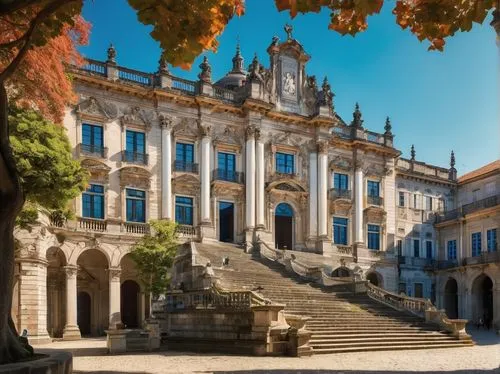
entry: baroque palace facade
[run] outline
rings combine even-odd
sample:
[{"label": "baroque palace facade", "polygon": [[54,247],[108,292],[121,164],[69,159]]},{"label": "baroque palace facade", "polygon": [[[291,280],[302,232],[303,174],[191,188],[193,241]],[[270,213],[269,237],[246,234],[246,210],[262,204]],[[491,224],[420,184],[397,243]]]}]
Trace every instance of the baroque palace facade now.
[{"label": "baroque palace facade", "polygon": [[[89,188],[73,203],[77,219],[71,222],[44,221],[30,231],[16,230],[18,245],[13,313],[18,329],[27,328],[32,340],[44,341],[50,337],[78,338],[83,335],[98,335],[120,323],[137,328],[148,314],[148,302],[127,252],[136,240],[149,231],[149,219],[176,220],[182,240],[234,242],[249,250],[258,239],[278,248],[319,253],[331,259],[332,269],[357,266],[357,275],[391,291],[428,298],[464,318],[474,319],[486,311],[500,324],[500,274],[497,247],[499,174],[496,167],[485,214],[473,210],[474,218],[461,214],[469,182],[457,181],[453,155],[450,169],[417,162],[414,149],[410,160],[399,157],[401,152],[394,148],[391,124],[387,117],[382,134],[366,129],[357,103],[350,123],[344,122],[334,111],[333,94],[326,78],[321,82],[305,73],[309,56],[287,27],[287,39],[281,43],[275,36],[267,49],[270,66],[264,67],[255,57],[246,70],[238,45],[230,71],[221,79],[213,83],[208,59],[201,62],[198,82],[173,77],[161,60],[157,73],[149,74],[117,66],[115,48],[109,47],[107,62],[89,60],[87,66],[72,69],[78,104],[67,110],[64,122],[75,153],[91,176]],[[469,235],[473,235],[473,252],[469,254]],[[486,245],[477,246],[477,231]],[[488,224],[471,223],[488,218]],[[473,308],[471,300],[479,300]]]}]

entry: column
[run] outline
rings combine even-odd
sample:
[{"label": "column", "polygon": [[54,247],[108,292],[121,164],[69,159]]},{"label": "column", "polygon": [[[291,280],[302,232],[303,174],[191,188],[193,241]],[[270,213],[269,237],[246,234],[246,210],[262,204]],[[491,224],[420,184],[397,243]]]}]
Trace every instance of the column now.
[{"label": "column", "polygon": [[109,278],[109,329],[120,329],[122,326],[120,309],[121,305],[121,283],[120,285],[121,268],[108,268]]},{"label": "column", "polygon": [[171,121],[163,118],[160,123],[161,128],[162,160],[162,219],[172,220],[172,186],[171,182],[172,166],[171,153],[172,155],[171,134]]},{"label": "column", "polygon": [[256,142],[256,213],[257,227],[261,229],[265,229],[265,179],[264,148],[264,144],[261,136],[260,129],[257,129],[255,134]]},{"label": "column", "polygon": [[211,220],[210,213],[210,146],[209,127],[201,127],[202,136],[201,145],[201,150],[200,154],[201,158],[201,224],[210,224]]},{"label": "column", "polygon": [[247,128],[246,153],[246,200],[246,229],[250,229],[255,227],[255,207],[256,193],[255,189],[256,185],[255,154],[255,128]]},{"label": "column", "polygon": [[364,195],[363,180],[363,171],[361,167],[357,165],[355,170],[354,177],[354,184],[355,194],[354,198],[355,202],[355,242],[359,244],[364,242],[363,217],[363,199]]},{"label": "column", "polygon": [[75,340],[81,338],[80,330],[77,324],[77,266],[74,265],[64,266],[64,268],[66,275],[66,323],[63,332],[63,340]]},{"label": "column", "polygon": [[318,176],[317,174],[318,170],[317,166],[318,162],[317,152],[309,153],[309,189],[310,193],[309,204],[309,238],[316,238],[318,234],[318,187],[317,180]]},{"label": "column", "polygon": [[318,182],[318,197],[317,195],[318,203],[318,236],[323,239],[327,237],[328,211],[328,202],[327,198],[328,182],[327,176],[328,172],[328,167],[327,142],[322,142],[318,144]]}]

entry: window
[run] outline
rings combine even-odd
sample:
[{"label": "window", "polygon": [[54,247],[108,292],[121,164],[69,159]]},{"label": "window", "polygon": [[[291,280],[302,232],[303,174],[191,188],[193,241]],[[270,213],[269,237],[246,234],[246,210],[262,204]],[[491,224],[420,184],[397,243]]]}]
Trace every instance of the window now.
[{"label": "window", "polygon": [[457,244],[456,240],[449,240],[447,243],[447,250],[448,260],[456,260],[457,258]]},{"label": "window", "polygon": [[218,172],[217,176],[219,179],[231,181],[235,179],[235,155],[233,154],[218,152]]},{"label": "window", "polygon": [[127,130],[126,133],[126,143],[125,160],[129,162],[135,162],[146,163],[145,150],[145,133]]},{"label": "window", "polygon": [[497,250],[497,230],[496,228],[494,229],[487,230],[487,246],[488,252],[493,252]]},{"label": "window", "polygon": [[176,159],[177,161],[181,161],[185,163],[193,163],[194,161],[194,146],[193,144],[185,143],[176,143]]},{"label": "window", "polygon": [[479,195],[480,189],[476,189],[472,191],[472,201],[474,202],[478,200],[479,200]]},{"label": "window", "polygon": [[402,241],[403,240],[399,239],[397,241],[396,249],[397,247],[397,252],[398,256],[402,256],[403,255],[402,251],[403,253],[402,246]]},{"label": "window", "polygon": [[404,192],[399,192],[399,205],[400,207],[404,207],[405,205],[405,196]]},{"label": "window", "polygon": [[288,154],[277,152],[276,155],[276,171],[279,173],[290,174],[294,174],[294,155],[292,154]]},{"label": "window", "polygon": [[347,244],[347,237],[348,219],[344,218],[334,217],[333,222],[333,228],[334,244],[348,245]]},{"label": "window", "polygon": [[91,184],[87,189],[82,195],[82,216],[86,218],[104,219],[104,187],[101,185]]},{"label": "window", "polygon": [[414,239],[413,242],[413,254],[415,258],[418,258],[420,253],[420,240],[418,239]]},{"label": "window", "polygon": [[379,197],[380,195],[380,183],[376,181],[372,181],[368,180],[367,183],[367,195],[370,196],[375,197]]},{"label": "window", "polygon": [[414,283],[414,297],[419,298],[423,298],[423,284],[421,283]]},{"label": "window", "polygon": [[426,258],[428,259],[432,259],[433,257],[432,245],[432,241],[426,241]]},{"label": "window", "polygon": [[368,224],[368,248],[374,250],[379,250],[380,248],[380,227],[381,226]]},{"label": "window", "polygon": [[426,205],[426,210],[431,211],[433,210],[432,197],[428,196],[425,197]]},{"label": "window", "polygon": [[340,190],[347,190],[349,189],[348,184],[348,175],[339,173],[334,173],[334,188]]},{"label": "window", "polygon": [[102,155],[103,149],[103,130],[102,126],[83,124],[82,127],[82,147],[83,151],[93,153],[101,153]]},{"label": "window", "polygon": [[193,199],[188,197],[176,196],[175,219],[178,224],[189,225],[193,225]]},{"label": "window", "polygon": [[479,232],[475,233],[472,233],[472,257],[479,256],[481,252],[481,233]]},{"label": "window", "polygon": [[129,222],[145,222],[145,204],[146,192],[144,191],[126,188],[126,220]]}]

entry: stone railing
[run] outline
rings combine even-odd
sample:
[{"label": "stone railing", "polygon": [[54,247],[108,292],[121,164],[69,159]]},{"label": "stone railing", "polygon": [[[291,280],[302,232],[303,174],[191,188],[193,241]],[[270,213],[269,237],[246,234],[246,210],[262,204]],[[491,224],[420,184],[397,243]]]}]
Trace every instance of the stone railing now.
[{"label": "stone railing", "polygon": [[191,239],[193,240],[197,239],[197,231],[196,227],[189,225],[177,225],[176,230],[176,232],[179,238],[186,239]]},{"label": "stone railing", "polygon": [[458,208],[448,211],[435,214],[435,222],[437,223],[457,219],[471,213],[484,209],[494,207],[500,203],[500,195],[494,195],[462,206]]},{"label": "stone railing", "polygon": [[343,189],[331,188],[328,193],[328,198],[331,200],[344,199],[348,199],[348,200],[352,199],[352,192],[351,190]]},{"label": "stone railing", "polygon": [[353,250],[352,246],[336,244],[333,244],[334,248],[336,248],[336,252],[341,255],[352,256],[353,252]]},{"label": "stone railing", "polygon": [[191,95],[195,95],[198,91],[196,82],[176,77],[171,77],[172,80],[171,89],[178,90],[184,93]]},{"label": "stone railing", "polygon": [[322,267],[316,266],[311,266],[303,263],[299,261],[295,258],[295,255],[291,254],[290,262],[290,266],[293,271],[300,276],[306,279],[309,279],[315,281],[320,281],[322,278]]},{"label": "stone railing", "polygon": [[383,146],[384,142],[384,136],[381,134],[376,133],[371,131],[367,131],[365,132],[366,136],[366,140],[373,143],[382,144]]},{"label": "stone railing", "polygon": [[258,243],[257,243],[259,251],[261,255],[262,256],[272,261],[276,261],[283,260],[284,258],[284,251],[279,249],[273,248],[263,241],[258,241]]},{"label": "stone railing", "polygon": [[214,95],[215,97],[224,101],[234,102],[235,100],[235,92],[221,87],[214,86]]},{"label": "stone railing", "polygon": [[87,72],[92,75],[106,76],[107,72],[106,63],[91,59],[87,59],[87,64],[83,65],[80,70]]},{"label": "stone railing", "polygon": [[383,289],[378,287],[374,285],[367,281],[366,286],[366,290],[369,297],[373,299],[377,300],[394,308],[399,310],[406,311],[413,314],[421,317],[425,317],[425,311],[433,306],[430,300],[423,299],[419,298],[415,298],[396,294]]},{"label": "stone railing", "polygon": [[82,217],[77,217],[78,225],[78,226],[80,230],[90,231],[105,232],[107,229],[107,221],[103,219],[88,218]]},{"label": "stone railing", "polygon": [[412,161],[407,159],[399,158],[396,163],[396,167],[401,170],[409,171],[420,174],[428,176],[436,177],[442,179],[449,179],[449,170],[447,169],[430,165],[417,161]]},{"label": "stone railing", "polygon": [[465,258],[465,265],[486,264],[500,262],[500,253],[496,249],[495,251],[487,252],[481,252],[479,256],[469,257]]},{"label": "stone railing", "polygon": [[141,153],[137,152],[129,151],[124,150],[123,152],[122,150],[122,160],[129,163],[132,163],[144,165],[148,165],[148,154]]},{"label": "stone railing", "polygon": [[83,155],[87,156],[91,156],[101,158],[107,158],[108,152],[108,148],[106,147],[94,145],[89,145],[80,143],[76,147],[76,151],[77,157],[81,157]]},{"label": "stone railing", "polygon": [[118,67],[118,76],[120,80],[126,81],[147,86],[152,86],[154,79],[154,75],[123,67]]},{"label": "stone railing", "polygon": [[460,340],[472,340],[471,336],[466,332],[465,328],[468,320],[464,319],[449,319],[444,311],[445,310],[439,310],[434,307],[425,310],[425,318],[426,322],[437,324],[440,328],[449,333],[456,338]]},{"label": "stone railing", "polygon": [[150,232],[150,228],[149,224],[145,223],[133,222],[123,222],[122,225],[122,232],[137,234],[149,234]]}]

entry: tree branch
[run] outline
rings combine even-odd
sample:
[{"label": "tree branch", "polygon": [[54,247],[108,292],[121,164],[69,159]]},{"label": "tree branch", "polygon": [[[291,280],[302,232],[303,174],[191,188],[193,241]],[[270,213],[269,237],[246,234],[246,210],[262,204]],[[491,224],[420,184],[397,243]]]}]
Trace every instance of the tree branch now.
[{"label": "tree branch", "polygon": [[0,16],[4,16],[12,14],[12,13],[26,8],[41,2],[40,0],[18,0],[8,4],[0,4]]}]

